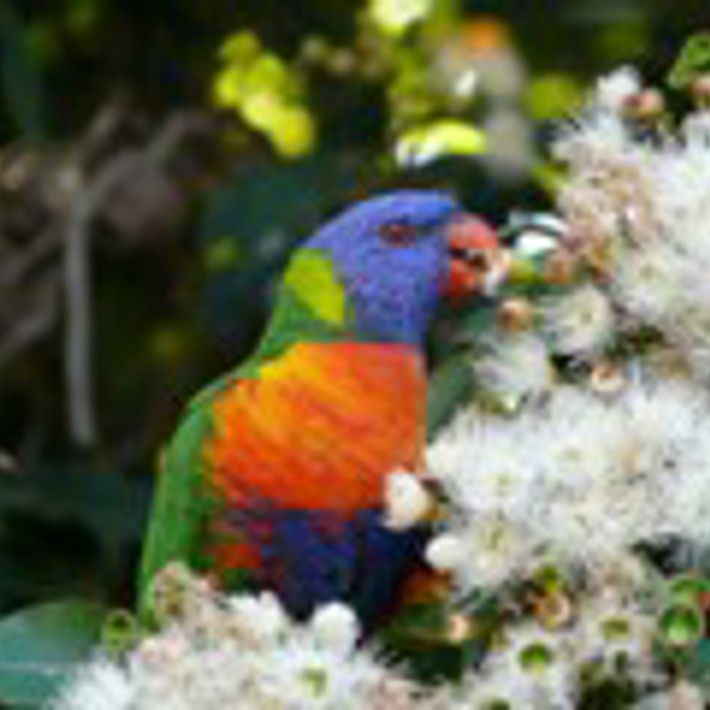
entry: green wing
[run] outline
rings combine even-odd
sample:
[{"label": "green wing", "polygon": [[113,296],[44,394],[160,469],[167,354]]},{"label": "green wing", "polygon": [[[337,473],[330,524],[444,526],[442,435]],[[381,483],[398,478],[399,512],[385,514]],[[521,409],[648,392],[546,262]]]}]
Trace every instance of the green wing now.
[{"label": "green wing", "polygon": [[190,408],[161,458],[159,477],[142,557],[139,580],[139,609],[141,616],[150,615],[148,590],[153,576],[171,561],[181,561],[194,568],[200,549],[200,540],[206,516],[209,512],[205,489],[203,451],[203,443],[211,432],[212,424],[209,408],[205,406],[194,406]]}]

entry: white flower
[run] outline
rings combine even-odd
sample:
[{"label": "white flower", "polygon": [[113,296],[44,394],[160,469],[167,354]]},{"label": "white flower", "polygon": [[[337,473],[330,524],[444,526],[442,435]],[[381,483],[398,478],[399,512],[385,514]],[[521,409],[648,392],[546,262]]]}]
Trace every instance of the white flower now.
[{"label": "white flower", "polygon": [[680,288],[680,279],[683,267],[683,256],[672,242],[654,242],[643,249],[625,252],[616,264],[611,285],[613,298],[624,307],[628,315],[638,322],[656,326],[663,329],[670,314],[675,317],[682,308],[682,292]]},{"label": "white flower", "polygon": [[681,679],[669,688],[649,695],[644,698],[635,706],[637,710],[668,710],[672,708],[678,708],[684,710],[704,710],[706,706],[706,694],[701,687]]},{"label": "white flower", "polygon": [[710,144],[710,111],[706,109],[688,115],[684,121],[682,127],[682,135],[689,145],[695,144],[701,148],[707,148]]},{"label": "white flower", "polygon": [[229,598],[229,604],[234,616],[234,620],[239,629],[246,637],[254,639],[257,643],[271,643],[290,631],[290,622],[277,597],[270,592],[264,592],[257,596],[236,595]]},{"label": "white flower", "polygon": [[135,691],[125,670],[102,659],[98,659],[80,669],[71,683],[51,705],[51,710],[130,710],[134,707]]},{"label": "white flower", "polygon": [[546,346],[542,340],[533,334],[521,333],[489,341],[489,352],[474,363],[474,371],[478,380],[485,388],[502,395],[512,395],[518,398],[542,393],[554,386],[555,372],[549,359]]},{"label": "white flower", "polygon": [[470,525],[466,530],[466,536],[459,553],[462,558],[458,565],[450,570],[455,573],[459,588],[463,591],[478,587],[487,588],[495,588],[507,582],[514,581],[525,576],[536,563],[539,551],[534,545],[537,540],[525,524],[518,520],[496,518],[491,516],[484,519],[477,518],[477,524]]},{"label": "white flower", "polygon": [[597,81],[594,98],[594,104],[606,110],[616,112],[620,111],[626,101],[641,90],[640,78],[636,69],[630,66],[623,66],[607,76],[601,78]]},{"label": "white flower", "polygon": [[354,648],[360,631],[357,619],[352,609],[342,603],[330,603],[317,609],[310,624],[314,636],[318,642],[335,651],[345,654],[351,652]]},{"label": "white flower", "polygon": [[[291,710],[365,710],[373,707],[414,708],[418,702],[413,685],[383,663],[368,649],[356,645],[359,630],[354,612],[342,604],[332,603],[318,609],[308,625],[288,621],[275,598],[267,594],[252,598],[245,595],[228,598],[210,591],[196,579],[183,576],[185,595],[182,616],[177,616],[160,632],[142,641],[123,662],[112,664],[100,659],[88,664],[62,692],[52,706],[53,710],[207,710],[267,708],[287,708]],[[206,629],[203,623],[206,618],[211,622]]]},{"label": "white flower", "polygon": [[710,379],[710,311],[703,306],[710,300],[710,183],[710,114],[703,110],[689,115],[675,135],[668,133],[655,142],[636,139],[614,109],[640,87],[633,71],[625,69],[600,82],[595,103],[579,120],[560,133],[553,152],[569,167],[569,178],[561,192],[559,204],[579,252],[609,279],[609,292],[626,327],[651,326],[682,354],[698,375]]},{"label": "white flower", "polygon": [[563,710],[576,708],[576,671],[574,646],[566,635],[549,633],[531,624],[523,624],[510,630],[507,642],[502,648],[493,650],[486,658],[480,671],[470,672],[464,679],[463,688],[459,695],[461,704],[457,707],[487,707],[496,701],[502,701],[512,708],[529,708],[533,710]]},{"label": "white flower", "polygon": [[609,299],[601,290],[591,285],[586,285],[580,287],[571,293],[556,299],[549,299],[546,311],[547,320],[546,327],[553,340],[554,346],[558,352],[569,355],[582,356],[595,353],[607,343],[614,332],[615,324],[614,314]]},{"label": "white flower", "polygon": [[442,571],[450,571],[459,568],[465,560],[465,550],[459,539],[452,535],[448,534],[442,534],[431,540],[427,546],[425,554],[427,562],[435,569]]},{"label": "white flower", "polygon": [[496,585],[528,574],[537,561],[549,556],[563,564],[581,565],[593,576],[601,574],[638,543],[666,534],[681,535],[698,540],[710,540],[710,489],[704,482],[710,463],[710,446],[704,433],[710,428],[710,403],[696,382],[640,380],[631,381],[615,398],[607,401],[582,388],[559,386],[552,390],[547,401],[529,403],[516,416],[503,418],[473,411],[460,415],[428,450],[429,467],[455,507],[443,536],[444,542],[452,536],[457,542],[450,555],[448,543],[432,558],[441,567],[452,570],[458,586],[464,593],[478,586]]},{"label": "white flower", "polygon": [[390,474],[386,479],[385,490],[386,526],[394,530],[405,530],[418,524],[425,520],[432,508],[433,502],[431,496],[417,475],[403,471],[397,471]]},{"label": "white flower", "polygon": [[587,601],[578,610],[578,618],[574,632],[576,651],[581,662],[585,663],[594,662],[602,664],[608,671],[613,672],[620,656],[624,658],[627,669],[640,681],[647,680],[652,677],[654,670],[653,646],[656,633],[656,621],[653,615],[642,611],[635,600],[622,598],[614,589],[608,588]]}]

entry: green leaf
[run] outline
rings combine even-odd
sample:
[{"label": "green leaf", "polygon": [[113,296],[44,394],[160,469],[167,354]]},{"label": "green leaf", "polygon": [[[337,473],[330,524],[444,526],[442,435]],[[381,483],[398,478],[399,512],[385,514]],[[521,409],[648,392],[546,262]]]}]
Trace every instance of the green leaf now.
[{"label": "green leaf", "polygon": [[674,647],[682,647],[697,643],[704,634],[705,628],[705,622],[701,609],[695,605],[684,603],[676,603],[664,610],[659,622],[659,628],[663,641]]},{"label": "green leaf", "polygon": [[686,89],[697,78],[701,75],[710,73],[710,33],[706,32],[693,35],[687,40],[680,53],[667,78],[667,82],[673,89]]},{"label": "green leaf", "polygon": [[387,626],[381,630],[378,639],[396,660],[406,663],[415,677],[426,683],[436,683],[445,680],[459,680],[466,668],[474,665],[480,661],[485,651],[486,640],[476,637],[459,640],[451,636],[451,624],[452,610],[447,605],[426,603],[407,606],[400,610]]},{"label": "green leaf", "polygon": [[79,600],[67,600],[45,603],[20,611],[0,620],[0,704],[16,708],[38,707],[49,699],[77,666],[86,660],[99,639],[101,627],[105,616],[105,609],[97,604]]},{"label": "green leaf", "polygon": [[472,396],[474,386],[470,352],[455,355],[449,358],[430,375],[428,387],[427,406],[427,431],[429,439],[433,438],[441,428],[448,424],[458,408]]}]

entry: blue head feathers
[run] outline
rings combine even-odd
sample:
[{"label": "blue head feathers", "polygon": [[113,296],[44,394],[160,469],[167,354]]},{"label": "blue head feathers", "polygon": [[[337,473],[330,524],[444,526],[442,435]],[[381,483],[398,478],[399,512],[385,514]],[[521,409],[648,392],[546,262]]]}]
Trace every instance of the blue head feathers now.
[{"label": "blue head feathers", "polygon": [[447,268],[447,227],[453,216],[461,211],[457,204],[448,194],[431,190],[407,190],[373,197],[350,208],[320,229],[304,246],[326,252],[331,258],[337,275],[344,285],[348,302],[354,315],[356,335],[365,339],[420,345],[423,340],[429,320],[437,304],[441,283]]}]

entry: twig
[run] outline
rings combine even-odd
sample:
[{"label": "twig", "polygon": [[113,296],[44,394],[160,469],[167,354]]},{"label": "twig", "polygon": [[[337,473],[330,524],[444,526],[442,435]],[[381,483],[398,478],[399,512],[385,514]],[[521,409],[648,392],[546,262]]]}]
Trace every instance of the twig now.
[{"label": "twig", "polygon": [[58,310],[57,288],[59,283],[59,275],[56,271],[45,278],[36,304],[3,338],[0,342],[0,370],[8,364],[20,352],[46,334],[55,322]]},{"label": "twig", "polygon": [[11,286],[20,282],[30,270],[47,258],[55,251],[59,243],[58,235],[54,229],[43,231],[29,246],[12,259],[0,269],[0,286]]},{"label": "twig", "polygon": [[[136,173],[151,167],[161,168],[183,141],[191,135],[205,132],[211,124],[203,115],[194,112],[169,118],[146,148],[124,150],[102,167],[87,187],[82,189],[80,183],[75,190],[68,220],[64,261],[67,323],[65,346],[65,367],[67,382],[70,431],[73,441],[81,446],[89,447],[95,444],[97,437],[97,428],[93,393],[91,308],[90,235],[94,220],[115,189],[129,180]],[[81,182],[78,171],[76,177]]]}]

